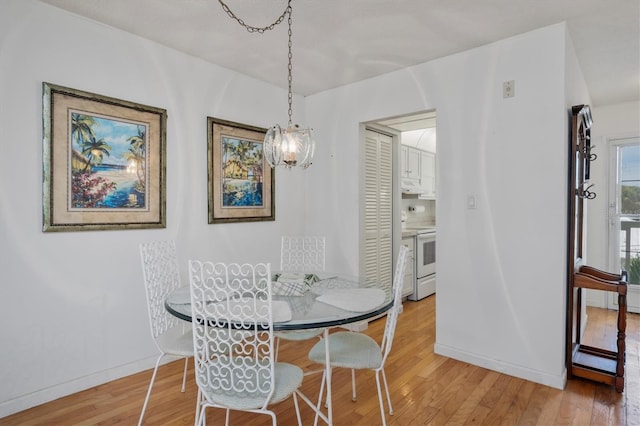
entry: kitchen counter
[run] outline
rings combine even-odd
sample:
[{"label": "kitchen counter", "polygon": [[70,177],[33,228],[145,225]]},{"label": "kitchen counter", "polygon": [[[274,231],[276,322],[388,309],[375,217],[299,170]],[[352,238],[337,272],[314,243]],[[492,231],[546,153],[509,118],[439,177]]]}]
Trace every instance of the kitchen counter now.
[{"label": "kitchen counter", "polygon": [[423,226],[410,226],[404,229],[402,229],[402,238],[408,238],[416,236],[418,233],[423,232],[429,230],[434,230],[437,228],[433,225],[425,225]]},{"label": "kitchen counter", "polygon": [[417,230],[415,229],[403,229],[402,232],[402,238],[408,238],[416,236],[417,232]]}]

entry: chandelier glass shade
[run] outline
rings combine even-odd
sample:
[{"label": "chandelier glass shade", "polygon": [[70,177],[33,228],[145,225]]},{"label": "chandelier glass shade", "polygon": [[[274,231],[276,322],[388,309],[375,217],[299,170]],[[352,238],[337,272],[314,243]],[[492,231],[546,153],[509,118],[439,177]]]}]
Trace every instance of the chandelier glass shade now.
[{"label": "chandelier glass shade", "polygon": [[303,129],[296,125],[290,125],[284,129],[277,124],[267,131],[264,140],[264,156],[268,164],[272,167],[282,166],[286,168],[299,167],[306,169],[311,165],[315,151],[315,142],[313,138],[312,129]]},{"label": "chandelier glass shade", "polygon": [[277,124],[270,128],[266,133],[263,145],[264,157],[266,161],[272,168],[280,166],[290,169],[294,167],[307,168],[311,165],[315,152],[315,141],[313,137],[311,128],[300,128],[297,124],[292,126],[292,9],[291,4],[292,0],[288,0],[286,9],[273,23],[265,27],[256,27],[248,25],[241,19],[236,16],[222,0],[218,0],[227,14],[251,33],[257,32],[261,34],[267,30],[271,30],[283,21],[288,16],[288,126],[284,128]]}]

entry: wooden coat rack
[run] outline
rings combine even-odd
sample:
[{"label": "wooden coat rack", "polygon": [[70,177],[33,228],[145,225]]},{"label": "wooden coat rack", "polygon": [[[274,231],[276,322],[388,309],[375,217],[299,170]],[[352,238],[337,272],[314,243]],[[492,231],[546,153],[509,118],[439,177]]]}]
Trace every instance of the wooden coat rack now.
[{"label": "wooden coat rack", "polygon": [[[592,122],[590,107],[586,105],[572,106],[570,145],[569,151],[568,220],[568,251],[567,280],[568,284],[567,337],[566,357],[568,378],[579,377],[615,386],[617,392],[622,392],[624,387],[627,275],[625,271],[615,275],[583,264],[584,201],[597,197],[589,183],[590,173],[590,162],[596,158],[591,153],[590,133]],[[618,312],[616,346],[616,351],[581,344],[583,329],[583,289],[592,289],[617,293],[618,297]]]}]

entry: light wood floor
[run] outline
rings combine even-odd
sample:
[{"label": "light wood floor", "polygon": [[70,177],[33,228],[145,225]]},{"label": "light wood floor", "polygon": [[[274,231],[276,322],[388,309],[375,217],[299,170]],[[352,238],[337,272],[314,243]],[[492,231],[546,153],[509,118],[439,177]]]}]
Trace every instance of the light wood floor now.
[{"label": "light wood floor", "polygon": [[[613,425],[640,425],[640,315],[628,314],[626,366],[626,384],[624,393],[618,395],[612,387],[578,379],[569,381],[564,391],[544,386],[433,354],[435,335],[435,295],[418,302],[406,302],[404,313],[400,315],[393,349],[386,367],[395,414],[386,418],[389,425]],[[151,374],[150,370],[118,380],[0,419],[0,425],[135,425],[137,421]],[[186,392],[180,393],[183,362],[177,361],[160,367],[145,419],[146,425],[192,425],[194,420],[196,389],[191,361]],[[357,373],[358,401],[351,402],[349,371],[336,369],[333,377],[334,424],[339,425],[377,425],[381,423],[374,376],[370,371]],[[589,307],[590,338],[595,345],[615,329],[615,313]],[[294,362],[304,368],[312,368],[306,354],[316,340],[301,343],[282,342],[279,359]],[[272,406],[281,425],[296,425],[292,399]],[[270,425],[269,416],[232,412],[231,423],[237,425]],[[319,386],[320,375],[306,376],[301,390],[314,400]],[[225,424],[222,410],[209,410],[207,418],[209,424]],[[385,320],[377,320],[365,332],[379,339]],[[313,424],[313,414],[310,408],[301,402],[302,424]]]}]

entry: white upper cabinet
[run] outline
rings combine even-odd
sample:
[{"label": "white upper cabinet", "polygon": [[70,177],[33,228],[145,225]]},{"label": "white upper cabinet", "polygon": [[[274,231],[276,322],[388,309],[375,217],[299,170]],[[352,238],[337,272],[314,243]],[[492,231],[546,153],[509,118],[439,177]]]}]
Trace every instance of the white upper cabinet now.
[{"label": "white upper cabinet", "polygon": [[402,181],[403,193],[418,195],[423,199],[436,199],[436,153],[425,151],[408,146],[403,145],[401,148],[401,158],[400,177]]},{"label": "white upper cabinet", "polygon": [[421,151],[414,148],[402,145],[401,150],[401,179],[409,179],[419,181],[421,177],[421,168],[420,164],[421,160]]},{"label": "white upper cabinet", "polygon": [[423,191],[421,198],[436,198],[436,167],[435,154],[430,152],[421,151],[420,161],[421,167],[421,172],[420,185]]}]

